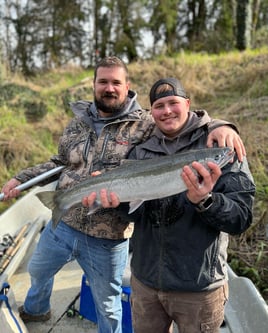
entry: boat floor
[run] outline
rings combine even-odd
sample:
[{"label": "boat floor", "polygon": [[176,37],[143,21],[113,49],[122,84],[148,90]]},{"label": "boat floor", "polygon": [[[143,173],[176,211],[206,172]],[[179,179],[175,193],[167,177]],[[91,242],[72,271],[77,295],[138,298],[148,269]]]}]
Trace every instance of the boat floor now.
[{"label": "boat floor", "polygon": [[[66,311],[69,305],[76,297],[80,291],[83,272],[75,260],[64,266],[55,276],[53,292],[51,298],[52,318],[46,322],[42,323],[28,323],[25,325],[29,333],[72,333],[76,332],[83,333],[97,333],[97,325],[85,318],[81,318],[79,314],[80,298],[75,302],[75,309],[78,311],[74,317],[67,317]],[[226,307],[226,325],[221,328],[221,333],[267,333],[267,324],[267,307],[264,312],[261,307],[259,311],[259,301],[255,295],[255,289],[252,289],[252,284],[246,279],[235,277],[231,277],[230,286],[231,295],[237,292],[238,298],[231,297]],[[23,304],[27,291],[30,285],[30,278],[27,269],[27,264],[31,253],[37,241],[35,240],[24,259],[14,274],[10,277],[9,281],[14,293],[17,305]],[[241,309],[239,305],[241,301],[245,303],[249,311],[245,313],[245,320],[241,320]],[[259,325],[254,325],[254,332],[247,326],[251,316],[254,322],[259,322]],[[174,329],[174,333],[179,333],[175,324]],[[245,286],[244,283],[249,284],[249,287]]]},{"label": "boat floor", "polygon": [[[53,292],[51,298],[52,318],[46,322],[40,323],[29,323],[25,324],[29,333],[58,333],[62,332],[67,333],[72,333],[76,332],[83,333],[97,333],[97,328],[96,324],[86,319],[81,319],[77,313],[74,317],[68,317],[65,312],[69,304],[73,301],[80,291],[81,287],[82,271],[76,261],[73,261],[64,266],[61,271],[56,274],[54,284]],[[10,278],[9,282],[12,287],[18,307],[23,304],[27,291],[30,285],[30,277],[27,271],[27,263],[29,258],[26,257],[25,259],[21,264],[14,275]],[[75,304],[75,309],[79,311],[79,306],[80,298],[78,298]],[[28,253],[32,253],[31,249]]]}]

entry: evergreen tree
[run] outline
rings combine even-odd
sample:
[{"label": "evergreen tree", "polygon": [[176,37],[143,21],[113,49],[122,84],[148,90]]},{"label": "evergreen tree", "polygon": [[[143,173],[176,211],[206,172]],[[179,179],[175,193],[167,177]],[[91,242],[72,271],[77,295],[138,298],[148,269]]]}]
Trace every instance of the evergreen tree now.
[{"label": "evergreen tree", "polygon": [[237,0],[236,15],[236,28],[237,32],[236,41],[236,45],[239,50],[244,50],[250,47],[251,47],[252,17],[252,0]]}]

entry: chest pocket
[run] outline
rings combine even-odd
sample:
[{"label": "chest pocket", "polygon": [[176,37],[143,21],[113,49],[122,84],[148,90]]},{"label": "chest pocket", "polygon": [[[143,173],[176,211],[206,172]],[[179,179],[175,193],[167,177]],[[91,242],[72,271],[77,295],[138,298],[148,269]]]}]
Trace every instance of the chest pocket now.
[{"label": "chest pocket", "polygon": [[121,127],[116,128],[114,125],[107,131],[106,131],[103,137],[99,138],[93,163],[93,169],[96,170],[107,169],[105,170],[111,169],[120,165],[120,161],[125,158],[130,148],[131,144],[130,133],[130,129],[125,125],[123,132]]}]

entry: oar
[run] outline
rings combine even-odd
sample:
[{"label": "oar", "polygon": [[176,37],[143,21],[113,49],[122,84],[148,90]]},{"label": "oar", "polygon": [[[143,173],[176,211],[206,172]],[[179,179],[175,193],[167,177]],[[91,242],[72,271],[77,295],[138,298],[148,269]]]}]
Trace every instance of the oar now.
[{"label": "oar", "polygon": [[[59,166],[57,167],[52,169],[42,174],[35,177],[28,181],[17,186],[16,189],[20,190],[21,191],[25,190],[52,176],[58,173],[64,169],[66,167],[64,166]],[[2,201],[4,197],[4,193],[0,193],[0,201]]]}]

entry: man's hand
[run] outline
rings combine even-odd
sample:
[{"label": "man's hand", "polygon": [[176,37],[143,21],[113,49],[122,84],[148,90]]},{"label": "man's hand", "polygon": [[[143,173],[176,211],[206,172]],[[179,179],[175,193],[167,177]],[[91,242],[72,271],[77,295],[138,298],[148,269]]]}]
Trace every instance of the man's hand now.
[{"label": "man's hand", "polygon": [[[116,208],[120,203],[119,199],[115,193],[114,192],[108,193],[107,189],[101,189],[100,191],[100,195],[99,199],[101,204],[103,208]],[[82,198],[82,205],[86,207],[91,207],[95,205],[95,202],[97,198],[97,192],[93,192],[89,194],[89,195]],[[97,176],[101,174],[101,172],[99,171],[95,171],[91,173],[91,176]]]},{"label": "man's hand", "polygon": [[[101,189],[103,190],[100,190],[100,198],[99,196],[100,202],[103,208],[115,208],[119,206],[120,202],[119,198],[118,197],[115,192],[107,193],[109,192],[105,189]],[[97,197],[97,196],[96,192],[92,192],[87,196],[82,199],[82,202],[83,206],[88,207],[89,207],[93,206]]]},{"label": "man's hand", "polygon": [[211,131],[209,135],[208,134],[207,145],[209,147],[213,147],[213,142],[217,142],[219,147],[230,147],[234,149],[236,151],[239,161],[242,162],[244,156],[246,156],[246,152],[245,147],[242,140],[235,130],[228,126],[221,126]]},{"label": "man's hand", "polygon": [[[206,168],[201,164],[197,162],[193,162],[191,166],[183,166],[182,177],[188,189],[187,194],[186,194],[188,198],[192,203],[197,204],[207,196],[212,190],[218,179],[221,175],[221,171],[220,167],[216,164],[212,162],[208,162],[207,164],[210,170]],[[194,168],[198,175],[198,177],[193,170]]]},{"label": "man's hand", "polygon": [[15,188],[22,183],[21,182],[14,178],[12,178],[4,185],[1,191],[4,195],[3,201],[17,197],[20,193],[21,191]]}]

